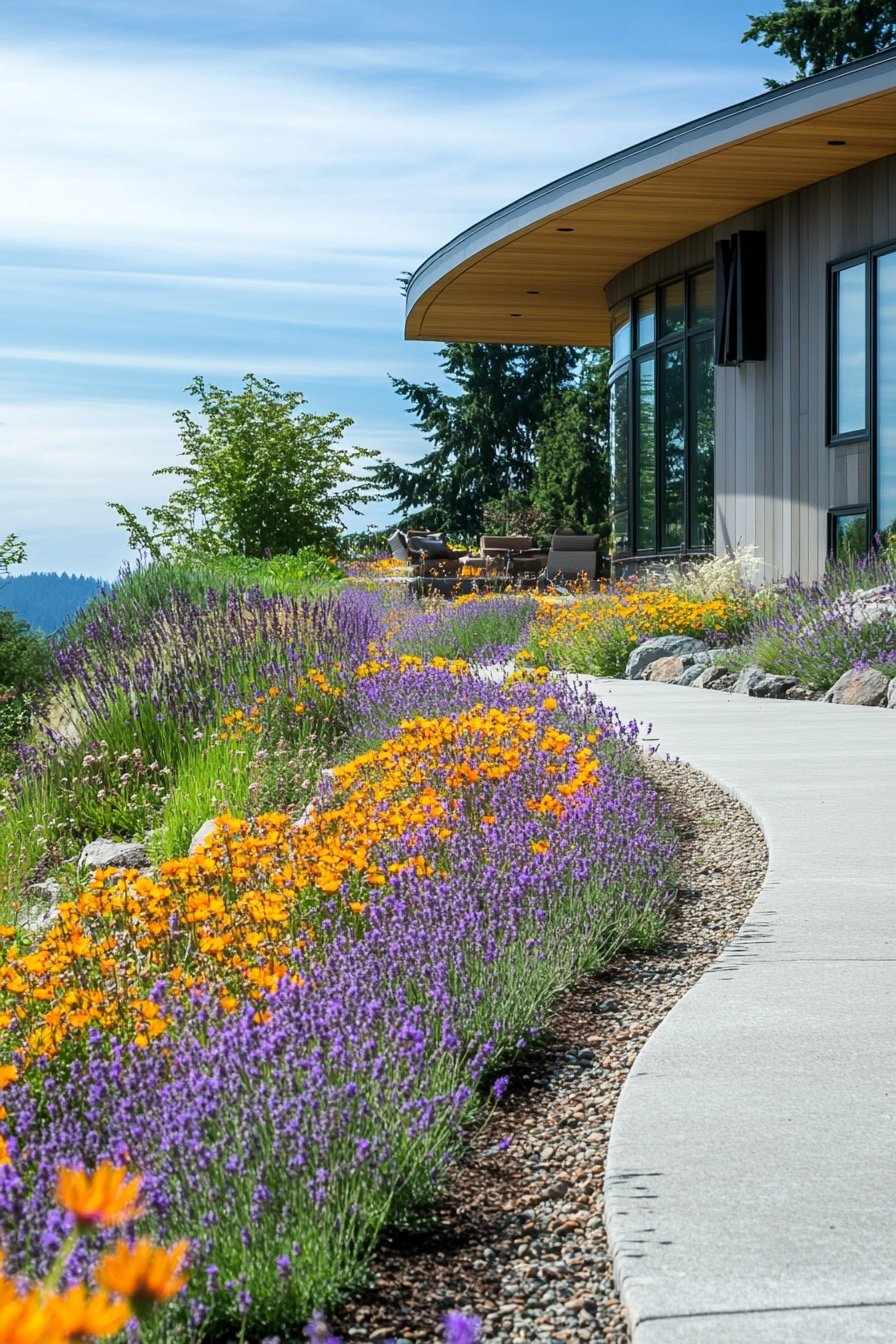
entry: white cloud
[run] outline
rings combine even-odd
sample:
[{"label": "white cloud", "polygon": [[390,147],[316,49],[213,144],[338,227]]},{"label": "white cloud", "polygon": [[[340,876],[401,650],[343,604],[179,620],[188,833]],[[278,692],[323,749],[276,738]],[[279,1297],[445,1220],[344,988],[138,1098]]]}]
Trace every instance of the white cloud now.
[{"label": "white cloud", "polygon": [[216,352],[203,353],[192,350],[184,353],[154,354],[131,351],[94,350],[75,347],[62,348],[15,346],[0,346],[0,359],[49,364],[77,365],[151,371],[175,372],[190,377],[198,366],[212,374],[244,375],[249,367],[264,368],[264,376],[274,375],[295,378],[333,379],[340,380],[365,378],[382,380],[384,376],[382,361],[353,357],[316,358],[298,353],[291,358],[278,354],[248,352],[236,359]]},{"label": "white cloud", "polygon": [[110,257],[150,256],[158,266],[175,256],[210,261],[275,255],[298,265],[379,254],[416,261],[482,214],[560,174],[715,104],[725,70],[637,67],[618,62],[503,62],[448,47],[356,48],[328,45],[259,52],[8,46],[0,55],[0,116],[5,127],[0,172],[9,185],[0,237],[9,245],[102,249]]}]

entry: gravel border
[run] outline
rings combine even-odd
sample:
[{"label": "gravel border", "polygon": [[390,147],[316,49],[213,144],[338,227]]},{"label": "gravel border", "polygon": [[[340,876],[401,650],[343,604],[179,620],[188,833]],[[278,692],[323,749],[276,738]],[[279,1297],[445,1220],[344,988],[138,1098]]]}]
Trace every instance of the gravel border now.
[{"label": "gravel border", "polygon": [[440,1319],[449,1310],[473,1312],[483,1318],[482,1339],[501,1344],[546,1344],[553,1341],[628,1341],[630,1336],[613,1281],[603,1217],[603,1177],[607,1142],[617,1097],[643,1041],[738,931],[762,884],[767,866],[766,846],[759,825],[739,802],[685,763],[651,757],[645,766],[668,802],[680,840],[678,893],[663,942],[653,953],[623,952],[605,971],[587,976],[559,999],[551,1015],[549,1043],[520,1061],[504,1099],[473,1139],[468,1154],[456,1167],[427,1227],[418,1233],[386,1236],[370,1268],[370,1286],[332,1315],[331,1328],[345,1339],[441,1341]]}]

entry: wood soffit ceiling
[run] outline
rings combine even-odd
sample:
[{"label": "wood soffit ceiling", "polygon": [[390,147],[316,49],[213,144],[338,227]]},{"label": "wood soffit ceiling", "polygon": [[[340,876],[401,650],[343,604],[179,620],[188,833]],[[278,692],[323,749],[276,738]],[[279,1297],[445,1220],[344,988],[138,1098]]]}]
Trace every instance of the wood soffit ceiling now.
[{"label": "wood soffit ceiling", "polygon": [[[522,201],[530,219],[521,229],[513,207],[456,239],[422,266],[410,284],[405,335],[410,339],[608,346],[610,317],[603,289],[611,279],[641,259],[669,245],[742,212],[896,151],[896,88],[889,88],[718,144],[698,153],[668,154],[666,162],[642,172],[554,211],[549,199],[538,216],[538,196],[553,197],[552,186]],[[599,179],[608,160],[581,175]],[[475,237],[484,227],[492,234],[490,242]],[[896,85],[896,55],[890,63]]]}]

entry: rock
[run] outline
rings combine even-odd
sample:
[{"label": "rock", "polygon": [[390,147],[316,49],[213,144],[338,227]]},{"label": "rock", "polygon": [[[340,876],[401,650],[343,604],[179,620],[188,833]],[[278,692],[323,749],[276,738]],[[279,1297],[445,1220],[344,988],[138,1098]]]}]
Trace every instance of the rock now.
[{"label": "rock", "polygon": [[194,855],[205,843],[214,832],[217,824],[214,819],[209,819],[201,825],[194,835],[190,843],[188,854],[190,856]]},{"label": "rock", "polygon": [[669,684],[678,682],[684,672],[694,666],[690,657],[686,655],[659,658],[650,663],[645,669],[643,675],[644,680]]},{"label": "rock", "polygon": [[722,690],[729,690],[733,687],[737,678],[735,674],[724,667],[719,665],[712,665],[700,671],[698,675],[691,684],[699,688]]},{"label": "rock", "polygon": [[633,649],[627,661],[624,676],[631,680],[643,679],[646,668],[652,663],[663,658],[689,656],[693,659],[696,654],[708,652],[707,646],[701,641],[688,636],[668,635],[648,640]]},{"label": "rock", "polygon": [[869,706],[882,706],[888,703],[889,680],[884,674],[873,668],[866,669],[850,669],[844,673],[824,695],[824,700],[828,703]]},{"label": "rock", "polygon": [[59,901],[62,891],[60,884],[51,878],[27,887],[18,914],[17,927],[28,934],[41,935],[50,927],[57,917]]},{"label": "rock", "polygon": [[806,687],[796,684],[785,693],[784,698],[793,701],[813,701],[821,698],[821,694]]},{"label": "rock", "polygon": [[149,857],[144,847],[138,843],[117,841],[101,838],[88,844],[82,849],[78,859],[78,867],[92,870],[112,867],[116,868],[137,869],[148,868],[150,864]]},{"label": "rock", "polygon": [[857,625],[864,625],[871,621],[896,618],[896,585],[886,585],[866,590],[860,590],[845,596],[841,599],[849,603],[851,621]]},{"label": "rock", "polygon": [[783,698],[788,690],[796,685],[796,678],[778,675],[765,672],[754,664],[749,664],[739,673],[733,687],[734,693],[755,697],[770,698]]},{"label": "rock", "polygon": [[889,708],[896,709],[896,676],[890,680],[888,689],[887,704]]},{"label": "rock", "polygon": [[705,676],[708,669],[705,664],[696,662],[685,668],[677,682],[678,685],[686,686],[695,684],[699,678]]}]

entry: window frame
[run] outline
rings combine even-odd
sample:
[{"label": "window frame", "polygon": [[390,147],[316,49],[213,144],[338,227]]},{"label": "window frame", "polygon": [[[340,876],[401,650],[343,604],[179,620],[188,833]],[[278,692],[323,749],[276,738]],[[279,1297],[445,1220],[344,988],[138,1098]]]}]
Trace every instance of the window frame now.
[{"label": "window frame", "polygon": [[[828,446],[862,442],[870,438],[874,415],[872,403],[874,392],[873,370],[876,363],[876,353],[874,347],[874,295],[873,260],[875,252],[869,249],[830,263],[828,269],[827,303],[828,357],[827,361],[826,434]],[[837,423],[838,408],[837,365],[839,325],[836,297],[837,276],[843,271],[850,269],[860,263],[865,263],[865,390],[865,423],[862,428],[839,433],[833,428]]]},{"label": "window frame", "polygon": [[[610,364],[611,384],[628,370],[628,549],[618,552],[618,557],[635,560],[655,556],[676,556],[684,554],[713,554],[713,545],[694,544],[695,480],[691,408],[691,352],[694,341],[713,333],[713,322],[705,319],[697,323],[693,318],[692,280],[699,275],[714,274],[714,265],[710,263],[670,275],[655,284],[640,289],[621,302],[628,302],[630,341],[629,352]],[[676,347],[682,350],[683,505],[681,523],[683,541],[675,546],[661,546],[663,531],[668,529],[665,444],[666,438],[664,393],[665,373],[664,352]],[[641,528],[640,505],[641,497],[640,426],[637,396],[639,363],[648,358],[654,361],[654,457],[655,471],[654,494],[653,545],[649,548],[638,545]],[[684,286],[684,325],[680,330],[661,336],[662,291],[678,282]],[[639,302],[652,296],[654,308],[654,336],[652,341],[636,345]]]},{"label": "window frame", "polygon": [[868,543],[866,554],[870,553],[875,545],[871,529],[871,512],[870,505],[865,504],[853,505],[836,506],[828,509],[828,528],[827,553],[829,558],[838,559],[836,542],[838,534],[838,523],[841,518],[864,516]]},{"label": "window frame", "polygon": [[[873,536],[880,527],[878,478],[879,474],[878,413],[878,310],[876,261],[881,257],[896,253],[896,239],[837,258],[828,264],[827,311],[827,356],[826,435],[828,449],[851,443],[868,443],[870,459],[870,502],[845,512],[859,512],[867,506],[869,517],[869,535]],[[865,262],[866,294],[866,346],[865,393],[866,426],[864,430],[840,434],[832,433],[835,422],[836,306],[834,300],[835,274],[859,262]],[[828,518],[839,511],[831,509]]]}]

